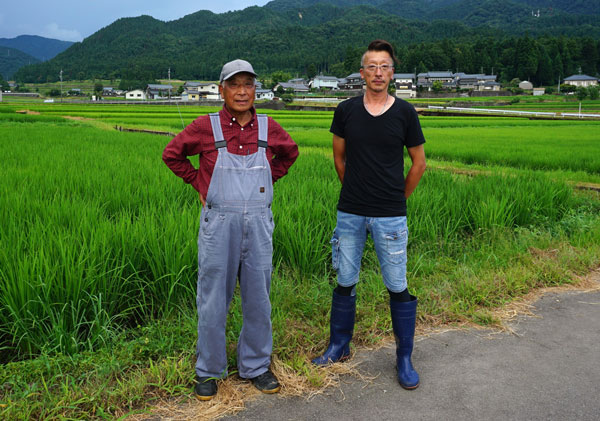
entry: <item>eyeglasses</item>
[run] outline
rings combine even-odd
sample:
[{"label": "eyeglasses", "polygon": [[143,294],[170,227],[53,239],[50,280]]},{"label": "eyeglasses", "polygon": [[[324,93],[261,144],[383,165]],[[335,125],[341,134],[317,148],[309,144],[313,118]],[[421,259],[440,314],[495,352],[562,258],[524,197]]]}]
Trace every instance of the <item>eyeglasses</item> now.
[{"label": "eyeglasses", "polygon": [[382,72],[386,72],[393,68],[394,66],[388,64],[384,64],[380,65],[371,64],[366,66],[362,66],[363,68],[369,72],[374,72],[378,69],[381,69]]},{"label": "eyeglasses", "polygon": [[255,89],[255,85],[254,81],[250,82],[242,82],[230,81],[226,81],[226,86],[232,90],[239,90],[243,88],[247,90]]}]

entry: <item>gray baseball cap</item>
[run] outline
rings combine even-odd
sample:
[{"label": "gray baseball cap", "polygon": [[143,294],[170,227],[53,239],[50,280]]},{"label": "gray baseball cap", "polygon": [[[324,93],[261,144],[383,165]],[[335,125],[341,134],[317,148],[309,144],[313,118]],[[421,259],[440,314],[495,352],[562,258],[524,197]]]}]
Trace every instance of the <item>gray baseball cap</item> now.
[{"label": "gray baseball cap", "polygon": [[238,73],[244,72],[249,73],[256,77],[257,75],[254,71],[252,66],[249,62],[240,59],[236,59],[225,64],[222,69],[220,76],[220,83],[230,78]]}]

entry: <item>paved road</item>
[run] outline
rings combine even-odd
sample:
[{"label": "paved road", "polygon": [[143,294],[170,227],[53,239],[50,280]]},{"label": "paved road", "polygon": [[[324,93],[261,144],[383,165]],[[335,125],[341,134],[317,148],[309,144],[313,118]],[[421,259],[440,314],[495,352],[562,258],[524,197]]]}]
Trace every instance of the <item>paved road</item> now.
[{"label": "paved road", "polygon": [[516,334],[476,330],[446,332],[425,337],[417,342],[412,360],[421,375],[421,386],[413,391],[405,391],[397,383],[394,371],[394,348],[389,346],[376,351],[360,351],[356,357],[360,360],[359,371],[379,376],[369,383],[350,377],[344,378],[341,386],[311,400],[296,398],[285,399],[263,395],[249,404],[247,409],[225,419],[264,420],[393,420],[397,419],[418,420],[600,420],[600,291],[586,293],[568,292],[546,294],[534,304],[534,312],[538,317],[519,317],[511,325]]}]

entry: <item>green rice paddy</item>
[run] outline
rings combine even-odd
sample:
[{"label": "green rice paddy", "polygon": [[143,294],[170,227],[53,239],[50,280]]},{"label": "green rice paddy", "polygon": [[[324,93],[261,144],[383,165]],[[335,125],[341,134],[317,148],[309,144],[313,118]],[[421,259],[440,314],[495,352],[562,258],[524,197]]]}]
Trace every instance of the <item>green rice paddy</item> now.
[{"label": "green rice paddy", "polygon": [[[212,108],[126,105],[0,104],[0,299],[0,418],[97,418],[99,411],[117,416],[149,405],[144,397],[150,390],[164,397],[186,394],[194,374],[196,246],[200,207],[195,191],[173,175],[160,158],[169,137],[114,131],[113,125],[177,132],[199,115],[216,110]],[[600,183],[600,121],[554,121],[483,117],[421,117],[429,168],[409,202],[409,288],[420,299],[419,324],[448,324],[464,322],[495,324],[492,310],[538,287],[568,283],[600,264],[600,199],[597,193],[574,190],[572,182]],[[330,112],[268,111],[300,145],[300,156],[288,175],[275,184],[274,274],[272,287],[274,352],[283,363],[317,383],[319,379],[307,360],[325,347],[328,336],[328,313],[335,276],[331,268],[329,240],[334,227],[339,185],[331,156]],[[390,333],[387,299],[372,244],[367,244],[358,292],[358,311],[355,344],[371,343]],[[242,322],[238,296],[233,301],[228,327],[229,346],[232,350]],[[24,107],[41,115],[16,114]],[[235,367],[235,352],[229,362]]]}]

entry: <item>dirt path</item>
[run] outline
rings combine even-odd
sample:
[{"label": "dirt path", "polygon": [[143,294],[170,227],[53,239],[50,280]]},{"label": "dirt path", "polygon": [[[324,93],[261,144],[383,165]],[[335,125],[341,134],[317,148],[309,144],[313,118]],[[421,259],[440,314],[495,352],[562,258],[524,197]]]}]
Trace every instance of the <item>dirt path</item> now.
[{"label": "dirt path", "polygon": [[[208,402],[200,402],[192,397],[180,398],[162,402],[150,411],[152,413],[132,416],[127,420],[206,420],[233,415],[249,406],[255,408],[254,402],[269,402],[268,408],[285,406],[286,398],[296,408],[304,402],[320,398],[324,394],[330,394],[348,382],[360,382],[362,388],[368,387],[374,377],[358,365],[363,364],[370,354],[380,353],[383,348],[392,346],[392,338],[386,338],[375,348],[360,348],[355,351],[355,356],[361,356],[346,363],[333,365],[327,372],[325,386],[318,389],[310,385],[305,376],[299,376],[276,359],[273,362],[273,368],[282,384],[282,390],[277,397],[272,396],[266,397],[259,393],[251,384],[234,376],[219,383],[219,392],[216,398]],[[582,292],[600,291],[600,267],[584,277],[577,278],[575,284],[538,289],[492,312],[501,322],[501,327],[492,329],[466,323],[460,326],[419,326],[417,342],[453,332],[469,332],[484,331],[511,334],[515,333],[512,323],[520,316],[535,316],[535,303],[548,294],[559,294],[577,291]],[[286,419],[296,419],[291,412]],[[242,418],[246,418],[247,412],[243,412]],[[262,419],[261,415],[255,419]]]}]

